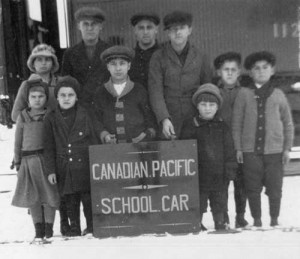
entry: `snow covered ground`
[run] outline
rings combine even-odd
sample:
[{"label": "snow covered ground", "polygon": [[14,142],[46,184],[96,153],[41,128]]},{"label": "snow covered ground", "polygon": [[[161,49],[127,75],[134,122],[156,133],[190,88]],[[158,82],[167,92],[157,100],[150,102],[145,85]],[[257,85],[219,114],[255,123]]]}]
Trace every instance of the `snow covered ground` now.
[{"label": "snow covered ground", "polygon": [[[283,198],[282,202],[281,215],[279,220],[281,225],[284,229],[280,229],[268,231],[245,231],[238,234],[214,235],[203,232],[197,235],[190,235],[175,236],[167,235],[159,237],[152,235],[128,238],[124,237],[103,239],[88,239],[82,238],[68,241],[64,241],[60,238],[59,227],[59,217],[58,212],[54,228],[55,236],[53,244],[43,245],[29,245],[34,235],[34,231],[30,216],[25,209],[17,208],[10,205],[17,178],[15,172],[9,169],[13,154],[13,130],[8,130],[0,126],[0,150],[0,259],[23,258],[53,258],[73,258],[102,258],[144,258],[170,258],[174,259],[189,258],[202,258],[209,259],[228,258],[232,259],[239,258],[265,258],[280,259],[284,258],[295,259],[300,257],[300,176],[292,176],[284,178]],[[263,194],[263,225],[269,226],[268,206],[266,196]],[[230,197],[229,210],[232,227],[234,223],[234,208],[232,186],[230,186]],[[204,216],[204,224],[209,228],[213,228],[213,223],[210,212]],[[246,217],[252,223],[248,209]]]}]

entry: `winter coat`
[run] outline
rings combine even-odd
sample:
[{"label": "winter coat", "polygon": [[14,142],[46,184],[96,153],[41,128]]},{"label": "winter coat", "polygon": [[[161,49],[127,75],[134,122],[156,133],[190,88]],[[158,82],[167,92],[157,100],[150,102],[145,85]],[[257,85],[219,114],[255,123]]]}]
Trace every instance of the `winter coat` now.
[{"label": "winter coat", "polygon": [[17,119],[15,135],[14,161],[16,165],[20,164],[20,167],[18,171],[18,179],[17,184],[12,202],[13,206],[29,208],[35,206],[46,204],[52,207],[59,207],[59,195],[56,185],[51,185],[45,174],[43,151],[43,123],[44,117],[47,111],[46,110],[37,113],[33,112],[28,109],[24,109],[20,114]]},{"label": "winter coat", "polygon": [[[28,83],[26,83],[30,80],[37,79],[35,78],[40,77],[36,74],[31,74],[28,80],[23,81],[19,89],[13,106],[12,113],[12,121],[16,121],[18,116],[21,111],[27,107],[28,107]],[[52,75],[51,80],[49,84],[49,98],[47,104],[48,109],[55,109],[57,103],[56,99],[54,95],[54,88],[57,82],[57,77]]]},{"label": "winter coat", "polygon": [[45,118],[44,141],[44,151],[46,174],[49,175],[55,173],[57,177],[59,190],[61,195],[70,194],[77,192],[83,192],[90,191],[89,148],[89,145],[99,144],[99,140],[97,136],[98,129],[95,123],[95,118],[84,108],[78,105],[77,107],[75,119],[73,126],[69,133],[68,127],[59,109],[59,108],[49,113]]},{"label": "winter coat", "polygon": [[102,84],[108,80],[110,75],[106,67],[105,62],[101,61],[100,56],[103,51],[109,47],[106,43],[101,40],[99,40],[97,44],[93,59],[90,61],[87,55],[85,46],[83,41],[72,47],[66,50],[63,57],[61,75],[69,75],[77,79],[82,87],[81,93],[79,97],[80,102],[85,105],[90,105],[93,100],[93,96],[97,87]]},{"label": "winter coat", "polygon": [[199,184],[200,191],[218,191],[225,190],[228,180],[234,180],[237,167],[236,159],[236,155],[231,134],[230,129],[224,121],[217,116],[212,120],[202,120],[198,116],[185,121],[182,130],[181,139],[197,139],[198,154]]},{"label": "winter coat", "polygon": [[137,42],[135,49],[135,56],[131,63],[131,67],[129,71],[129,76],[132,81],[136,83],[138,83],[142,85],[147,89],[148,89],[148,76],[149,66],[150,60],[153,54],[159,47],[158,43],[156,41],[155,45],[150,48],[145,50],[140,48],[139,44]]},{"label": "winter coat", "polygon": [[[294,128],[290,108],[287,100],[283,92],[279,89],[275,88],[272,93],[267,99],[265,109],[265,133],[264,154],[269,154],[280,153],[285,150],[290,150],[293,144]],[[236,98],[233,111],[232,132],[236,150],[247,152],[254,152],[256,140],[256,132],[258,115],[257,108],[257,102],[255,96],[255,90],[253,89],[242,87]]]},{"label": "winter coat", "polygon": [[184,65],[182,65],[176,53],[169,42],[153,54],[150,61],[149,72],[148,87],[151,106],[159,123],[166,118],[170,118],[175,128],[176,135],[179,136],[181,131],[182,123],[187,117],[192,117],[195,113],[195,109],[192,103],[192,96],[198,87],[200,85],[211,80],[211,71],[206,57],[199,52],[194,46],[190,44],[187,55],[186,60]]},{"label": "winter coat", "polygon": [[[120,96],[118,96],[114,89],[113,84],[110,79],[103,87],[99,87],[95,95],[94,102],[96,111],[98,118],[102,125],[101,133],[106,133],[105,132],[116,135],[117,140],[120,140],[121,136],[119,135],[125,135],[123,138],[129,143],[133,141],[132,139],[138,137],[142,132],[147,133],[147,130],[151,129],[156,129],[156,122],[150,107],[146,89],[141,85],[137,83],[134,83],[128,78],[126,85]],[[117,129],[121,127],[124,128],[124,134],[119,134]],[[123,103],[119,108],[116,107],[117,103]],[[151,140],[148,137],[147,140]]]}]

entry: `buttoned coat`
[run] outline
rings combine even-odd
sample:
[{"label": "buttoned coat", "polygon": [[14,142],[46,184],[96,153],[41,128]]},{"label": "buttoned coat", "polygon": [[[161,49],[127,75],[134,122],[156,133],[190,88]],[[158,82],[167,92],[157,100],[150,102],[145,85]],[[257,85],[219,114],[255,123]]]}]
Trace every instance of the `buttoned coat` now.
[{"label": "buttoned coat", "polygon": [[175,128],[176,135],[180,135],[183,120],[188,117],[192,118],[195,113],[195,108],[192,103],[192,96],[199,86],[204,83],[211,81],[211,70],[206,57],[202,54],[191,44],[190,44],[185,63],[182,65],[176,53],[173,49],[170,43],[166,43],[163,47],[155,52],[152,56],[149,68],[148,87],[151,106],[159,123],[166,118],[170,118]]},{"label": "buttoned coat", "polygon": [[46,174],[49,175],[55,173],[57,177],[59,190],[61,195],[70,194],[77,192],[83,192],[90,191],[89,149],[88,149],[89,145],[98,144],[99,140],[96,133],[97,126],[93,117],[84,107],[78,106],[76,112],[75,121],[69,133],[67,125],[63,118],[61,113],[58,108],[47,115],[44,124],[44,151]]},{"label": "buttoned coat", "polygon": [[90,61],[88,57],[86,52],[86,48],[83,41],[72,47],[66,50],[63,57],[61,74],[64,76],[69,75],[76,78],[79,82],[82,88],[81,93],[79,97],[81,103],[85,105],[90,105],[93,100],[93,95],[97,87],[105,82],[109,79],[110,75],[106,67],[105,62],[101,61],[100,56],[103,51],[110,46],[100,39],[97,44],[93,59]]}]

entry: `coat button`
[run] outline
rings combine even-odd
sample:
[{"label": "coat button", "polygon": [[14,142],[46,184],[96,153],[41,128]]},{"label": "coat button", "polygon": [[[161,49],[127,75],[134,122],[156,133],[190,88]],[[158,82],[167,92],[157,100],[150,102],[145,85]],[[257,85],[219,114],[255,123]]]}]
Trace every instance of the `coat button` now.
[{"label": "coat button", "polygon": [[71,153],[71,150],[68,150],[69,153]]},{"label": "coat button", "polygon": [[69,158],[69,161],[73,161],[73,159],[71,158]]},{"label": "coat button", "polygon": [[79,132],[79,135],[82,136],[84,134],[81,132]]},{"label": "coat button", "polygon": [[68,147],[71,147],[71,144],[68,144]]},{"label": "coat button", "polygon": [[78,161],[81,162],[81,159],[79,157]]}]

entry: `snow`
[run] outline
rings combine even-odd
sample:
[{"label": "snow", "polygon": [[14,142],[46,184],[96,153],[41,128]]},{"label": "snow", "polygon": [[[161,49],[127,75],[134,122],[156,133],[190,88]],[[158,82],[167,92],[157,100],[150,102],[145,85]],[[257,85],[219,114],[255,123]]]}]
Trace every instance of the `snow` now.
[{"label": "snow", "polygon": [[[300,212],[300,176],[292,176],[284,178],[283,196],[281,209],[280,224],[285,230],[280,229],[268,231],[244,231],[238,234],[214,235],[204,232],[194,235],[193,234],[172,236],[167,234],[163,236],[147,235],[130,238],[126,237],[99,239],[78,238],[73,240],[64,241],[60,238],[59,225],[59,214],[57,214],[54,230],[55,235],[53,244],[41,245],[29,245],[34,235],[34,230],[30,215],[28,215],[27,210],[10,206],[17,178],[15,171],[9,169],[13,154],[13,146],[14,130],[8,130],[0,125],[0,154],[1,158],[0,169],[0,258],[41,258],[73,258],[99,258],[103,259],[108,258],[170,258],[174,259],[181,258],[198,258],[205,257],[205,259],[233,258],[266,258],[279,259],[283,258],[300,259],[300,222],[299,218]],[[234,222],[234,212],[233,191],[231,184],[229,192],[229,211],[232,229]],[[263,225],[269,226],[268,205],[266,196],[262,195],[263,213]],[[204,217],[204,225],[212,230],[213,224],[211,214],[207,213]],[[251,223],[253,223],[247,207],[246,219]],[[82,228],[86,227],[82,223]]]}]

